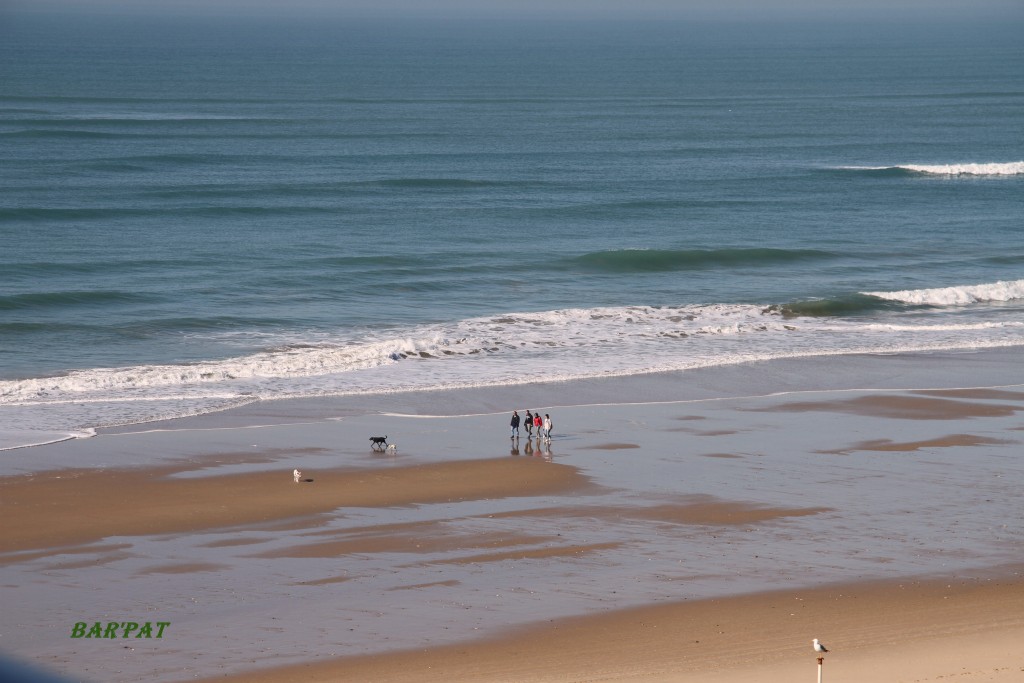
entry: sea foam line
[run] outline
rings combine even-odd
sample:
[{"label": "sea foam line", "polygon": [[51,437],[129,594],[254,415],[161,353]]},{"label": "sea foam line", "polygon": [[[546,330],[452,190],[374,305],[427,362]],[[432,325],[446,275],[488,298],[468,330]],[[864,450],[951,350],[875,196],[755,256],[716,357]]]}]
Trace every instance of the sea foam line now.
[{"label": "sea foam line", "polygon": [[[38,406],[65,403],[256,399],[293,393],[333,393],[339,386],[379,382],[405,384],[413,375],[419,379],[412,384],[433,384],[467,376],[505,379],[506,373],[549,363],[548,372],[565,364],[576,365],[580,353],[587,356],[593,369],[612,371],[644,369],[652,360],[672,358],[688,363],[699,357],[726,360],[736,353],[735,338],[743,337],[745,347],[760,347],[774,354],[795,346],[828,354],[836,344],[835,332],[843,332],[854,345],[858,334],[877,332],[876,321],[830,317],[787,318],[761,306],[737,304],[719,305],[660,307],[633,306],[512,313],[402,329],[393,338],[339,338],[335,343],[284,347],[240,357],[185,365],[163,365],[77,370],[61,376],[0,381],[0,405]],[[867,293],[874,297],[913,304],[946,305],[1024,299],[1024,280],[938,289]],[[922,321],[917,326],[886,319],[908,332],[1003,330],[1018,338],[1007,321],[958,322]],[[398,363],[404,367],[391,373],[380,372]],[[970,342],[985,344],[985,340],[972,337]],[[493,356],[494,362],[474,361]]]}]

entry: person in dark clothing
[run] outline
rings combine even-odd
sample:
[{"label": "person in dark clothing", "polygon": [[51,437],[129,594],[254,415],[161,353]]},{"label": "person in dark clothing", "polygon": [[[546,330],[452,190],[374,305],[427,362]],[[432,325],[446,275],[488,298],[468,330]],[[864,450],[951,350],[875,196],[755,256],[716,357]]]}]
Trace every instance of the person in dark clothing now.
[{"label": "person in dark clothing", "polygon": [[525,426],[528,434],[528,438],[532,438],[532,433],[534,420],[533,416],[529,410],[527,410],[525,418]]},{"label": "person in dark clothing", "polygon": [[511,420],[510,424],[511,430],[511,434],[510,438],[514,439],[519,436],[520,418],[517,411],[514,411]]}]

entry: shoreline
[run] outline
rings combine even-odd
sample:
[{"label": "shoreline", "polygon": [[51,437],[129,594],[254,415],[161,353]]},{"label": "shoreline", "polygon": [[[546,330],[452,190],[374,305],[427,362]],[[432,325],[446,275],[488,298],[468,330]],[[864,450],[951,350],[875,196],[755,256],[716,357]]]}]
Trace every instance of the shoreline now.
[{"label": "shoreline", "polygon": [[[820,393],[838,391],[905,391],[1024,384],[1024,345],[973,350],[948,350],[886,354],[843,354],[771,359],[689,369],[561,381],[354,395],[265,399],[215,412],[135,424],[98,428],[97,434],[131,433],[166,428],[225,428],[285,424],[301,421],[381,413],[401,416],[464,417],[505,412],[520,406],[540,405],[557,408],[609,405],[633,405],[766,397],[796,392]],[[951,365],[964,366],[951,373]]]},{"label": "shoreline", "polygon": [[[0,448],[0,465],[27,450],[32,452],[107,435],[130,434],[167,430],[230,429],[276,426],[384,413],[398,417],[461,417],[499,413],[520,406],[542,405],[555,409],[597,405],[638,405],[768,397],[789,393],[819,393],[837,391],[899,391],[1023,385],[1024,345],[973,350],[944,350],[879,354],[861,353],[832,356],[825,355],[752,361],[729,365],[559,381],[490,386],[341,395],[255,399],[236,406],[210,412],[117,425],[88,427],[71,432],[32,437],[45,440]],[[951,375],[950,366],[964,366]]]}]

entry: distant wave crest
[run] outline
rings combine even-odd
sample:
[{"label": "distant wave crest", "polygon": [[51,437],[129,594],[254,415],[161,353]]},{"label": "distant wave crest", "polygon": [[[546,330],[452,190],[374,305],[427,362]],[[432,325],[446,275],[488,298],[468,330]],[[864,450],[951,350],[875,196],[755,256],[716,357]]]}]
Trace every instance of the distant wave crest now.
[{"label": "distant wave crest", "polygon": [[1024,174],[1024,161],[1004,163],[973,163],[938,165],[904,165],[899,167],[913,172],[934,175],[950,175],[997,176],[1020,175]]},{"label": "distant wave crest", "polygon": [[1024,279],[1014,281],[999,281],[995,283],[915,290],[864,292],[865,295],[885,300],[919,305],[942,306],[952,306],[992,302],[1003,302],[1024,299]]},{"label": "distant wave crest", "polygon": [[740,248],[732,249],[657,250],[629,249],[588,253],[573,259],[573,264],[586,270],[616,273],[659,272],[681,270],[694,270],[727,266],[768,266],[783,263],[829,259],[835,257],[830,252],[816,250],[792,250],[765,248]]},{"label": "distant wave crest", "polygon": [[1024,161],[1008,162],[974,163],[936,164],[903,164],[888,166],[858,166],[844,167],[840,170],[857,171],[871,174],[888,175],[915,175],[919,174],[949,176],[1009,176],[1024,175]]}]

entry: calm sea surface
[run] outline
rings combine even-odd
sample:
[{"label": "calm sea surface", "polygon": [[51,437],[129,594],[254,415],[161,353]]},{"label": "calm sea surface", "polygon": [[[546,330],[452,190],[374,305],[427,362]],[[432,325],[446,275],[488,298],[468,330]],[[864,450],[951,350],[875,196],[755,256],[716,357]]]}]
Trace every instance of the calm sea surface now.
[{"label": "calm sea surface", "polygon": [[0,25],[0,448],[43,442],[103,426],[205,412],[264,398],[494,385],[703,367],[779,357],[1024,345],[1024,60],[1020,25],[879,27],[572,24],[518,25],[324,21],[248,22],[17,17]]}]

